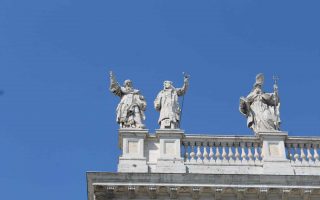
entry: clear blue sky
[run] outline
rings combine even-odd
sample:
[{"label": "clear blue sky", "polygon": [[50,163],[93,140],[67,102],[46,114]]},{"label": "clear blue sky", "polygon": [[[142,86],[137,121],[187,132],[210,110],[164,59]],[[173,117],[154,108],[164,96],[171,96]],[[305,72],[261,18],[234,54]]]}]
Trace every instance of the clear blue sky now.
[{"label": "clear blue sky", "polygon": [[271,1],[263,2],[254,0],[232,1],[185,1],[147,1],[65,0],[0,0],[0,117],[0,177],[1,199],[44,199],[49,200],[66,199],[83,200],[87,199],[85,171],[116,171],[118,153],[117,132],[118,126],[115,122],[115,109],[119,99],[108,91],[108,71],[112,69],[121,83],[129,77],[147,99],[146,125],[152,133],[157,127],[158,114],[153,108],[153,100],[162,86],[163,80],[172,80],[177,88],[182,84],[182,71],[191,73],[190,88],[185,97],[182,126],[187,133],[222,134],[253,134],[246,126],[246,120],[238,111],[239,96],[248,94],[252,87],[255,75],[260,72],[264,72],[266,79],[265,91],[272,92],[272,74],[280,76],[279,87],[282,105],[281,109],[282,129],[288,131],[290,135],[311,136],[320,136],[320,42],[319,13],[320,1]]}]

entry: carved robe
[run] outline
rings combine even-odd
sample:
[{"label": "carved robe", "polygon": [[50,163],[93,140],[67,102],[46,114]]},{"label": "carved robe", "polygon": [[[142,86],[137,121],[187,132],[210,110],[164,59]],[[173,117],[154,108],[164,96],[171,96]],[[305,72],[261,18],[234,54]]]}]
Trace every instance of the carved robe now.
[{"label": "carved robe", "polygon": [[178,96],[181,96],[185,94],[187,88],[184,84],[184,87],[175,89],[177,88],[172,87],[167,89],[163,89],[163,90],[159,92],[154,102],[155,107],[157,111],[160,111],[160,114],[158,122],[161,126],[161,123],[165,120],[169,120],[170,123],[174,124],[174,128],[179,128],[180,116],[181,111],[180,106],[178,100]]},{"label": "carved robe", "polygon": [[115,87],[111,89],[113,93],[121,98],[116,110],[116,120],[123,128],[128,127],[144,128],[143,120],[145,120],[145,117],[144,112],[146,108],[146,102],[143,96],[141,95],[140,94],[139,90],[133,89],[134,88],[119,87]]},{"label": "carved robe", "polygon": [[279,106],[280,108],[279,98],[273,93],[264,93],[258,89],[254,89],[246,98],[242,97],[240,103],[240,110],[247,118],[247,126],[255,131],[253,132],[272,131],[279,130],[280,119],[279,114]]}]

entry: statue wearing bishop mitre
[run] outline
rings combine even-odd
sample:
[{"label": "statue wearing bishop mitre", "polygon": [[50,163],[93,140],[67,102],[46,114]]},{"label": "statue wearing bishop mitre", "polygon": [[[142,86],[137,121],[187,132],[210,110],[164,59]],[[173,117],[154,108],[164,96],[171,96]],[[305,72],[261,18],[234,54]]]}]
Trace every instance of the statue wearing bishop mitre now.
[{"label": "statue wearing bishop mitre", "polygon": [[278,88],[277,83],[275,80],[274,89],[274,93],[266,93],[263,91],[264,75],[260,73],[256,76],[256,80],[253,87],[252,91],[248,95],[247,97],[240,97],[240,104],[239,109],[242,114],[247,118],[247,126],[252,129],[256,133],[262,132],[279,131],[280,129],[280,114],[279,110],[280,106],[280,101],[278,93]]}]

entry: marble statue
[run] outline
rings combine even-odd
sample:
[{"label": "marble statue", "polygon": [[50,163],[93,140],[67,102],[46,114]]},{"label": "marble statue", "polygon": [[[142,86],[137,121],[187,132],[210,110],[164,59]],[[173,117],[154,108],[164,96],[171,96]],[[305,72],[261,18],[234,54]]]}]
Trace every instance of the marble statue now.
[{"label": "marble statue", "polygon": [[255,133],[267,131],[267,132],[280,130],[280,114],[279,112],[280,104],[278,92],[277,79],[274,77],[275,82],[274,87],[274,93],[264,93],[262,88],[264,81],[264,75],[260,73],[256,77],[256,81],[252,90],[247,97],[240,97],[240,104],[239,109],[242,114],[246,116],[247,120],[247,126],[252,129]]},{"label": "marble statue", "polygon": [[121,128],[145,128],[144,122],[145,118],[144,112],[146,109],[146,102],[143,96],[141,95],[139,90],[134,89],[131,80],[124,80],[124,85],[122,88],[117,82],[115,77],[111,71],[110,73],[110,91],[121,99],[116,109],[116,120],[120,127]]},{"label": "marble statue", "polygon": [[154,102],[155,109],[160,112],[160,116],[158,122],[160,126],[161,129],[169,128],[170,129],[176,129],[180,128],[180,121],[181,109],[179,105],[178,98],[179,96],[183,96],[186,92],[188,88],[189,84],[189,76],[185,75],[184,78],[184,83],[182,87],[183,88],[175,88],[172,83],[171,81],[164,81],[163,86],[164,84],[164,89],[159,92]]}]

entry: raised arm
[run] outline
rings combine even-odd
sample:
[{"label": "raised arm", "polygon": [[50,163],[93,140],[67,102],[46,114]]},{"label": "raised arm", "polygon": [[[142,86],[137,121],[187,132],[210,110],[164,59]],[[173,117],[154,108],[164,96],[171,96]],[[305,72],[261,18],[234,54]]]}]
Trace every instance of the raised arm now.
[{"label": "raised arm", "polygon": [[110,81],[110,85],[109,89],[113,94],[118,96],[121,97],[122,95],[121,88],[117,81],[116,80],[116,79],[112,71],[110,71],[109,74]]},{"label": "raised arm", "polygon": [[185,94],[189,86],[189,77],[190,76],[186,75],[184,77],[184,83],[182,87],[181,88],[177,88],[177,92],[178,96],[181,96]]},{"label": "raised arm", "polygon": [[162,96],[161,92],[159,92],[155,100],[154,101],[154,106],[157,111],[160,111],[161,109],[161,100]]},{"label": "raised arm", "polygon": [[274,91],[273,96],[275,103],[276,107],[280,102],[279,95],[277,83],[275,83],[274,86]]}]

